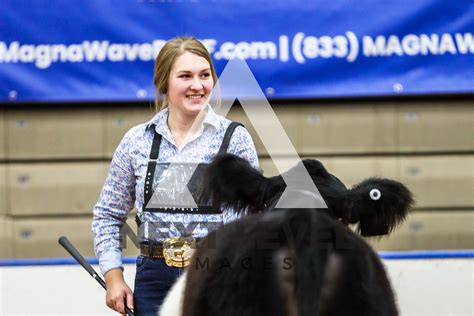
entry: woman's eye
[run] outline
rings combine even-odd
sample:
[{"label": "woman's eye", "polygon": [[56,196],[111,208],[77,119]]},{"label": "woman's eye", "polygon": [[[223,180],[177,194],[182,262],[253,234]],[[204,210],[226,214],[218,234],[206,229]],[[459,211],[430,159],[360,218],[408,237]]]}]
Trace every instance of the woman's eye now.
[{"label": "woman's eye", "polygon": [[202,76],[207,78],[208,77],[210,76],[210,73],[205,73],[203,74],[202,75]]},{"label": "woman's eye", "polygon": [[191,76],[189,75],[185,74],[178,77],[182,78],[188,78]]}]

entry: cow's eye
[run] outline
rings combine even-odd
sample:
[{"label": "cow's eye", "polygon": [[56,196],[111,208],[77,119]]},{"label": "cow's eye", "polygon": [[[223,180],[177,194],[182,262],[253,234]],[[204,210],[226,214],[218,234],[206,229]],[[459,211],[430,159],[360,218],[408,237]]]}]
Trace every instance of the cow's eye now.
[{"label": "cow's eye", "polygon": [[372,189],[369,194],[370,198],[375,201],[375,200],[379,200],[381,196],[381,194],[380,190],[376,189]]}]

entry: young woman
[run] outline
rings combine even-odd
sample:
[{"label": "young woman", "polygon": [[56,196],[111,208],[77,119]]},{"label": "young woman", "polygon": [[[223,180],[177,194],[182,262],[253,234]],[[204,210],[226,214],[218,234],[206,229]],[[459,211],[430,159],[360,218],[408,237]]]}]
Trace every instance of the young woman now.
[{"label": "young woman", "polygon": [[[106,304],[118,313],[124,313],[125,305],[134,310],[136,315],[155,315],[166,294],[189,260],[194,243],[232,218],[232,212],[213,209],[206,205],[196,204],[203,166],[208,163],[219,153],[233,153],[249,161],[257,169],[258,159],[252,139],[245,128],[216,114],[208,103],[217,78],[211,57],[205,47],[193,37],[178,37],[167,42],[157,57],[154,70],[154,81],[157,91],[156,105],[159,111],[150,121],[134,127],[128,131],[115,151],[103,189],[93,212],[93,228],[96,254],[107,285]],[[138,235],[141,255],[137,257],[137,268],[134,293],[124,281],[122,269],[120,229],[134,205],[137,210]]]}]

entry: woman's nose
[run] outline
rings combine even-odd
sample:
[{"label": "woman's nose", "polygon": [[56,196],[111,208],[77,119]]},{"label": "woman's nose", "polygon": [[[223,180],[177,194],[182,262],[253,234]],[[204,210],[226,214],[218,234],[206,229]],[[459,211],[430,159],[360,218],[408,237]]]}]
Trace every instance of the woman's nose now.
[{"label": "woman's nose", "polygon": [[200,79],[201,78],[195,77],[192,82],[190,88],[195,90],[199,90],[203,88],[203,86]]}]

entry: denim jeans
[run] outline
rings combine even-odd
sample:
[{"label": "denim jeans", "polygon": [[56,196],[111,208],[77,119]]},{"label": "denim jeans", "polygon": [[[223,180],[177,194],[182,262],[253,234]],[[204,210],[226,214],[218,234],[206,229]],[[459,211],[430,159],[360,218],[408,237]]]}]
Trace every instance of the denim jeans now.
[{"label": "denim jeans", "polygon": [[146,316],[150,315],[157,316],[157,312],[161,305],[166,295],[178,277],[183,273],[183,269],[167,266],[163,259],[153,259],[141,255],[137,257],[136,264],[135,286],[134,293],[134,310],[136,316]]}]

